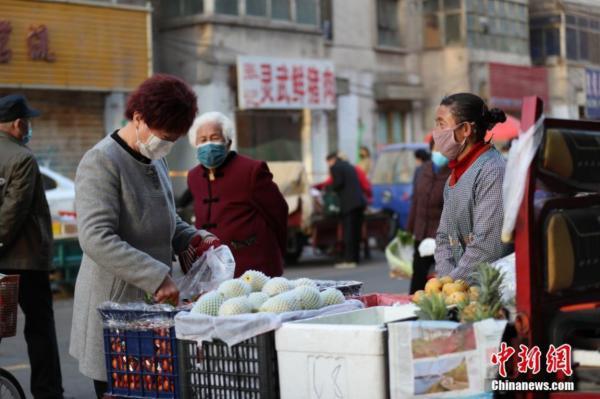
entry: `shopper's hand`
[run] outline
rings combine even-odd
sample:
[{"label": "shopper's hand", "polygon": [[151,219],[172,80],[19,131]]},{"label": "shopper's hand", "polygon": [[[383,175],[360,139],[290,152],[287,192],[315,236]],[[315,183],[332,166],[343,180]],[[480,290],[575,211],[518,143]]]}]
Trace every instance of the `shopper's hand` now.
[{"label": "shopper's hand", "polygon": [[212,235],[205,237],[199,244],[196,248],[196,252],[199,257],[211,247],[217,248],[218,247],[222,244],[218,238],[215,236]]},{"label": "shopper's hand", "polygon": [[155,301],[159,303],[168,303],[174,306],[177,306],[179,302],[179,291],[177,287],[169,275],[167,275],[160,286],[156,292],[154,296]]}]

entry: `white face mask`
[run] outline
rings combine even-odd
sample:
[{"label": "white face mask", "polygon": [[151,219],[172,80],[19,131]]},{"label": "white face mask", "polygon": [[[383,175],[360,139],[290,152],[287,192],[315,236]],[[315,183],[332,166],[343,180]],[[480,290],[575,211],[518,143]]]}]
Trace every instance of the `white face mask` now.
[{"label": "white face mask", "polygon": [[139,132],[136,126],[136,134],[137,140],[136,144],[138,147],[140,153],[144,156],[152,160],[157,160],[166,157],[169,153],[173,147],[175,143],[170,141],[164,140],[150,133],[150,136],[146,143],[141,142],[139,138]]}]

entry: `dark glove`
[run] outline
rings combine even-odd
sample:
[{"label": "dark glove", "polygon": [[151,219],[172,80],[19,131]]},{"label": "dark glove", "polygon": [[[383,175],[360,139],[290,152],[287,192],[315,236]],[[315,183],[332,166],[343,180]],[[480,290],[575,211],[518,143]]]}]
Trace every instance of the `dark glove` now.
[{"label": "dark glove", "polygon": [[206,252],[209,248],[213,247],[216,248],[222,245],[222,244],[219,239],[213,236],[210,236],[202,240],[199,236],[200,240],[195,247],[196,249],[196,253],[198,257],[202,256],[204,252]]}]

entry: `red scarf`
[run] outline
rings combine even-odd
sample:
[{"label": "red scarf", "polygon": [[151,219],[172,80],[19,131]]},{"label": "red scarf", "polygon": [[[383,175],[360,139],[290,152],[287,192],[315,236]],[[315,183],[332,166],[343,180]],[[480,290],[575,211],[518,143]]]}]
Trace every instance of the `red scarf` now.
[{"label": "red scarf", "polygon": [[457,183],[460,178],[479,157],[481,155],[491,148],[490,144],[483,142],[479,142],[474,144],[467,154],[460,160],[453,160],[449,162],[448,166],[452,171],[450,177],[449,185],[453,186]]}]

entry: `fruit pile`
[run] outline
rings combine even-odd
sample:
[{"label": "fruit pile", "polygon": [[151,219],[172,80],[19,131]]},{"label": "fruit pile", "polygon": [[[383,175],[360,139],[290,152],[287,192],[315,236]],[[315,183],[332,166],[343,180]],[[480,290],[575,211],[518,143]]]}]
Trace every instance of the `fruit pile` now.
[{"label": "fruit pile", "polygon": [[281,277],[270,278],[261,272],[254,270],[248,270],[239,278],[225,281],[214,291],[205,294],[197,300],[191,311],[212,316],[230,316],[249,313],[262,312],[281,313],[290,311],[319,309],[325,306],[343,303],[345,299],[343,294],[335,288],[329,288],[321,292],[313,280],[306,278],[291,280]]},{"label": "fruit pile", "polygon": [[141,392],[143,387],[144,392],[174,394],[175,390],[174,382],[175,378],[174,360],[170,332],[170,328],[155,328],[137,335],[131,342],[135,343],[136,348],[128,348],[125,336],[129,334],[125,330],[114,329],[110,330],[111,368],[111,378],[112,388],[117,389]]},{"label": "fruit pile", "polygon": [[425,320],[447,320],[451,317],[447,307],[457,307],[458,321],[465,322],[475,322],[490,318],[504,318],[503,305],[500,290],[504,276],[500,271],[488,264],[481,264],[475,276],[476,285],[470,287],[464,280],[454,280],[448,276],[428,280],[424,290],[416,291],[411,300],[420,307],[418,314],[419,318]]}]

